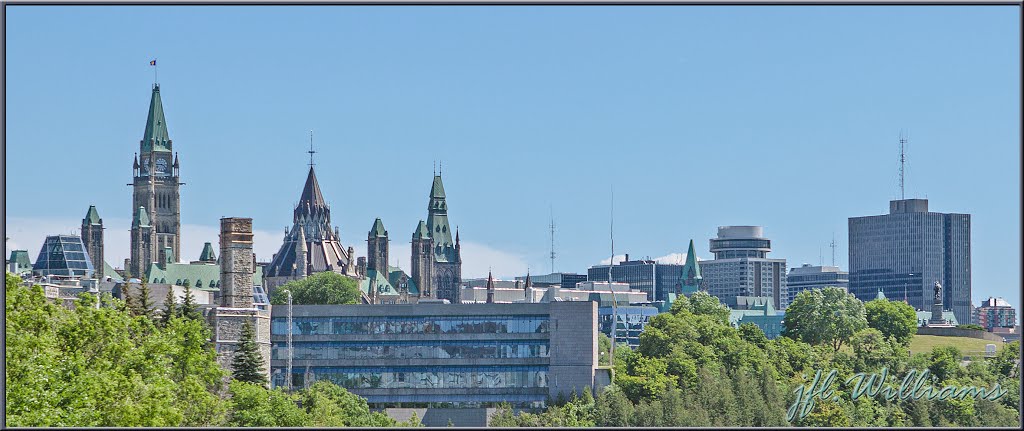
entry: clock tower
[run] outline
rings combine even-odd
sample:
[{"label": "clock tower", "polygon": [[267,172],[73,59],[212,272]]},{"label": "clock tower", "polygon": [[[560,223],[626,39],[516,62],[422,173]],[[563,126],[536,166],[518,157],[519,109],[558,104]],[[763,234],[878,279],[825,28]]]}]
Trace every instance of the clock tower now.
[{"label": "clock tower", "polygon": [[129,269],[133,277],[141,278],[148,270],[151,263],[165,261],[164,251],[170,248],[172,262],[180,262],[180,203],[179,186],[185,183],[179,182],[179,165],[177,154],[173,152],[162,105],[159,84],[154,84],[143,138],[133,165],[133,194],[132,211],[133,219],[138,217],[142,207],[151,227],[145,232],[133,222],[131,244],[133,260]]}]

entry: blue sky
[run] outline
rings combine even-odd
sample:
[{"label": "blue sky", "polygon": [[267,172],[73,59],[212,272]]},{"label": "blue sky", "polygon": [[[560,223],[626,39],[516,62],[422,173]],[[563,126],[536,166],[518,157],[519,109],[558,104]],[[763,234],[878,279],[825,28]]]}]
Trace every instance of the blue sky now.
[{"label": "blue sky", "polygon": [[616,253],[656,257],[684,253],[691,237],[701,258],[708,258],[707,243],[721,225],[762,225],[773,244],[772,257],[788,258],[789,265],[831,263],[830,240],[836,235],[836,264],[847,268],[847,217],[885,213],[898,192],[898,132],[908,130],[907,197],[928,197],[932,211],[972,213],[974,302],[995,295],[1020,304],[1020,9],[1013,7],[44,7],[6,7],[6,174],[8,248],[27,248],[34,260],[44,235],[75,230],[90,204],[96,205],[107,226],[107,260],[116,266],[127,256],[132,156],[142,135],[154,73],[148,62],[156,57],[169,130],[182,164],[183,261],[197,258],[203,241],[214,241],[220,216],[252,216],[257,231],[256,250],[262,260],[276,252],[307,173],[309,130],[314,130],[319,180],[345,244],[362,250],[374,217],[381,217],[391,236],[393,260],[408,264],[408,240],[419,219],[425,218],[433,160],[442,160],[451,222],[461,228],[468,277],[485,275],[489,266],[502,276],[549,272],[549,210],[556,217],[556,270],[580,272],[608,257],[609,189],[615,188]]}]

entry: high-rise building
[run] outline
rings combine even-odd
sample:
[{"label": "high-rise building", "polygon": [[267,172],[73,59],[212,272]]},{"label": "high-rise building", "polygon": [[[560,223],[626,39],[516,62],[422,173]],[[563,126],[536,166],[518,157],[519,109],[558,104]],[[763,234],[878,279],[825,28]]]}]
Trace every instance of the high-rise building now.
[{"label": "high-rise building", "polygon": [[[140,150],[135,159],[133,166],[133,191],[131,247],[131,266],[127,270],[135,277],[139,277],[146,272],[151,263],[180,260],[180,222],[179,161],[176,153],[172,154],[172,141],[169,136],[160,94],[159,84],[154,84],[148,116],[143,138],[140,142]],[[172,258],[162,257],[168,250],[172,253]]]},{"label": "high-rise building", "polygon": [[718,228],[718,237],[710,240],[710,252],[714,254],[714,259],[699,262],[704,284],[708,293],[719,298],[743,296],[764,297],[772,298],[773,306],[776,310],[783,310],[789,305],[789,296],[786,277],[786,260],[766,258],[771,249],[770,240],[764,237],[762,226],[724,226]]},{"label": "high-rise building", "polygon": [[[625,260],[611,267],[612,282],[628,283],[632,289],[647,293],[649,301],[666,301],[668,293],[675,293],[681,289],[682,273],[683,265],[669,264],[662,264],[652,260],[643,259],[639,260],[630,260],[626,253]],[[609,265],[598,265],[588,268],[587,281],[608,281],[609,271]]]},{"label": "high-rise building", "polygon": [[905,296],[909,304],[920,310],[930,310],[933,302],[932,289],[935,282],[941,283],[945,309],[952,310],[959,322],[972,322],[971,301],[970,215],[929,212],[927,199],[890,200],[890,214],[849,218],[849,291],[860,299],[866,301],[875,297],[880,289],[887,297],[902,300]]},{"label": "high-rise building", "polygon": [[807,290],[821,289],[827,287],[839,287],[845,290],[848,289],[849,281],[849,274],[835,266],[813,266],[808,264],[804,264],[800,267],[791,268],[787,278],[787,282],[789,303],[792,303],[798,293]]},{"label": "high-rise building", "polygon": [[975,316],[974,321],[990,332],[995,328],[1012,328],[1017,325],[1016,318],[1016,310],[1006,301],[1002,298],[991,297],[981,303],[979,307],[975,309]]}]

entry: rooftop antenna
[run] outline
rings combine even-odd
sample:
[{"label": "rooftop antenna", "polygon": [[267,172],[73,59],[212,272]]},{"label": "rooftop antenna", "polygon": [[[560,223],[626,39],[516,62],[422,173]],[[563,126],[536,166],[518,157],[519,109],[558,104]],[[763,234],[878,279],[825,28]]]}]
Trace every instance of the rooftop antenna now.
[{"label": "rooftop antenna", "polygon": [[836,249],[835,236],[833,231],[833,233],[832,240],[830,244],[830,246],[832,250],[832,266],[835,266],[835,247]]},{"label": "rooftop antenna", "polygon": [[612,281],[612,268],[614,264],[614,189],[612,184],[610,188],[610,233],[611,259],[608,268],[608,285],[612,295],[613,304],[612,305],[611,334],[610,353],[609,364],[614,371],[615,348],[617,336],[617,323],[618,318],[617,311],[617,300]]},{"label": "rooftop antenna", "polygon": [[554,273],[555,271],[555,266],[554,264],[556,255],[554,246],[554,242],[555,226],[553,216],[553,205],[550,208],[551,215],[549,227],[550,228],[551,248],[550,254],[551,266],[551,272]]},{"label": "rooftop antenna", "polygon": [[822,256],[822,249],[820,245],[819,246],[819,266],[821,266],[823,265]]},{"label": "rooftop antenna", "polygon": [[313,146],[313,132],[314,131],[310,130],[310,149],[308,152],[310,155],[310,162],[309,164],[311,168],[315,165],[314,164],[313,156],[316,151],[314,151]]},{"label": "rooftop antenna", "polygon": [[905,144],[907,143],[907,139],[904,135],[903,131],[901,129],[899,138],[900,148],[900,157],[899,180],[899,184],[901,196],[901,200],[905,200],[905,193],[904,189],[905,183]]}]

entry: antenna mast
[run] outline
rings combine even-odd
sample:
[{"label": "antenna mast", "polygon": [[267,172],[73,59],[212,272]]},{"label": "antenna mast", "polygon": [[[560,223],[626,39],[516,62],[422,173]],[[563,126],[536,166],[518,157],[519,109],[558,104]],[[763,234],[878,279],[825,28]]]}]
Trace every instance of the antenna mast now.
[{"label": "antenna mast", "polygon": [[613,186],[610,189],[611,202],[610,213],[610,233],[611,259],[608,268],[608,283],[612,296],[613,301],[612,308],[611,333],[610,354],[609,363],[613,371],[615,355],[614,354],[617,336],[617,325],[618,321],[617,308],[617,300],[612,281],[612,268],[614,264],[614,191]]},{"label": "antenna mast", "polygon": [[901,129],[899,138],[900,146],[900,159],[899,178],[900,196],[901,200],[905,200],[905,194],[904,190],[905,182],[905,144],[908,142]]},{"label": "antenna mast", "polygon": [[553,216],[553,205],[551,208],[551,218],[549,226],[550,230],[551,252],[550,250],[551,270],[553,274],[555,272],[555,268],[554,264],[556,255],[554,246],[554,242],[555,226]]},{"label": "antenna mast", "polygon": [[833,237],[830,246],[832,250],[832,266],[835,266],[835,250],[836,246],[834,233],[833,232]]},{"label": "antenna mast", "polygon": [[308,152],[310,155],[310,165],[311,169],[314,166],[313,155],[315,152],[313,149],[313,132],[314,131],[310,130],[310,149]]}]

